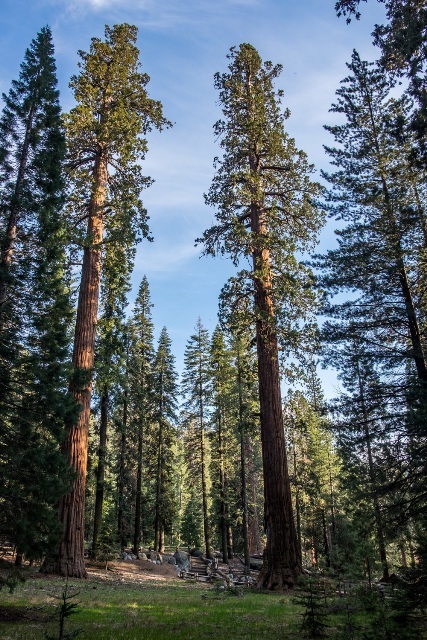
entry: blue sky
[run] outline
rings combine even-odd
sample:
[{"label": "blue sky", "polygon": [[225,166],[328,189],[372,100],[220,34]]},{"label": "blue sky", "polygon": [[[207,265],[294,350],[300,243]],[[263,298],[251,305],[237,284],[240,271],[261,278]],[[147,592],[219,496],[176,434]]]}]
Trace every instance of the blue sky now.
[{"label": "blue sky", "polygon": [[[151,244],[144,242],[139,246],[133,278],[133,298],[144,273],[148,279],[154,306],[153,317],[158,333],[165,324],[172,339],[179,370],[186,342],[199,316],[211,331],[217,322],[217,300],[220,289],[233,270],[231,264],[223,259],[199,258],[200,250],[194,247],[194,241],[213,221],[214,211],[205,206],[203,198],[213,176],[213,158],[220,153],[213,136],[212,125],[221,116],[212,77],[216,71],[226,71],[226,54],[231,46],[246,42],[256,47],[262,58],[284,66],[277,84],[285,93],[283,104],[292,110],[287,129],[318,169],[328,168],[322,145],[331,142],[322,125],[335,121],[336,115],[327,113],[340,80],[347,75],[345,62],[350,60],[352,49],[356,48],[364,59],[372,60],[378,57],[369,37],[374,24],[383,20],[383,6],[371,0],[363,9],[362,19],[347,26],[343,18],[338,19],[334,12],[334,0],[162,0],[0,0],[0,92],[8,92],[12,79],[17,77],[25,50],[40,28],[47,24],[52,27],[63,110],[68,110],[74,103],[68,84],[70,76],[77,71],[78,49],[88,51],[91,36],[103,37],[104,26],[124,22],[138,25],[142,68],[152,77],[147,89],[152,97],[163,102],[165,115],[175,124],[172,129],[150,135],[145,170],[156,182],[143,195],[155,241]],[[333,243],[333,225],[322,232],[320,248],[325,249]],[[333,394],[334,376],[324,371],[322,375],[327,395]]]}]

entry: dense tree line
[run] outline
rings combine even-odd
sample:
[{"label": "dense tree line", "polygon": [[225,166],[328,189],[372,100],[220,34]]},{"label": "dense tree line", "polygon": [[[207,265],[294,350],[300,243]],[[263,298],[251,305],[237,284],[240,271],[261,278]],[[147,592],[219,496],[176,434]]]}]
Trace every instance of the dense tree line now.
[{"label": "dense tree line", "polygon": [[[425,553],[426,512],[426,268],[427,232],[424,148],[425,136],[425,47],[402,48],[401,29],[411,29],[415,39],[425,32],[425,10],[419,2],[386,2],[389,22],[374,32],[383,54],[379,63],[366,63],[355,51],[331,109],[341,120],[328,128],[335,145],[326,147],[333,169],[323,174],[325,188],[312,180],[314,169],[284,129],[289,112],[281,107],[283,92],[274,87],[282,67],[263,60],[251,44],[231,48],[226,72],[214,76],[223,116],[213,127],[222,151],[205,203],[215,208],[217,222],[200,237],[206,255],[230,255],[237,271],[220,292],[219,323],[211,335],[200,318],[187,342],[182,377],[178,377],[168,329],[153,326],[150,284],[144,275],[129,313],[130,282],[137,243],[151,237],[140,191],[152,183],[143,173],[148,131],[169,126],[160,103],[147,96],[148,76],[141,71],[135,26],[106,27],[104,40],[93,38],[88,53],[80,52],[79,74],[70,79],[76,106],[61,116],[50,29],[42,29],[26,52],[19,77],[5,97],[0,124],[0,538],[16,547],[16,562],[42,560],[44,571],[85,578],[85,552],[97,559],[131,548],[135,555],[148,546],[159,552],[182,545],[201,548],[209,559],[217,550],[225,564],[237,553],[248,572],[251,554],[264,554],[258,585],[270,589],[293,588],[304,566],[338,575],[379,576],[388,581],[393,567],[411,565],[420,571]],[[343,389],[338,398],[326,403],[317,374],[318,357],[337,370]],[[315,247],[325,213],[339,222],[335,249],[302,261]],[[358,2],[341,0],[337,12],[357,16]],[[398,92],[398,74],[408,74],[408,89]],[[283,383],[297,382],[282,398]],[[324,315],[318,330],[316,313]]]}]

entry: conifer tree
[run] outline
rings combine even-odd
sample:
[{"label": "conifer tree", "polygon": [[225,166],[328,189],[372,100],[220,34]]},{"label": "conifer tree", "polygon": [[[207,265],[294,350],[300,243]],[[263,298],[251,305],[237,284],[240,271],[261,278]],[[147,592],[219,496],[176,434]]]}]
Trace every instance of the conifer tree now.
[{"label": "conifer tree", "polygon": [[206,437],[211,400],[211,370],[209,352],[209,334],[199,318],[194,333],[190,338],[187,344],[184,356],[184,370],[182,378],[182,389],[185,399],[184,406],[188,414],[187,421],[193,422],[197,431],[198,444],[196,444],[200,458],[201,501],[203,518],[203,531],[206,556],[210,558],[212,553],[211,538],[211,530],[209,516],[209,474]]},{"label": "conifer tree", "polygon": [[[363,62],[355,51],[349,66],[351,73],[343,82],[337,93],[338,99],[332,110],[345,116],[345,123],[329,128],[339,146],[327,149],[337,170],[325,176],[333,184],[327,199],[331,213],[346,224],[337,233],[339,245],[316,263],[323,271],[320,277],[321,286],[333,300],[324,307],[333,320],[325,324],[323,331],[325,342],[329,343],[328,360],[339,363],[339,367],[349,366],[349,359],[341,357],[340,353],[351,353],[355,343],[359,352],[369,359],[372,376],[376,381],[376,405],[382,408],[381,426],[386,442],[392,443],[399,431],[402,445],[407,446],[405,465],[400,455],[389,461],[399,479],[390,485],[389,499],[403,490],[412,516],[426,510],[419,501],[425,490],[421,470],[425,464],[425,421],[427,366],[426,354],[425,259],[425,171],[421,168],[415,172],[410,159],[414,141],[409,127],[411,104],[405,94],[399,99],[390,96],[393,83],[379,67]],[[338,304],[332,297],[341,292],[351,292],[351,298]],[[385,554],[381,552],[383,566],[386,571]],[[364,386],[364,373],[360,379]]]},{"label": "conifer tree", "polygon": [[[322,282],[326,289],[334,293],[338,290],[352,290],[359,294],[359,298],[342,306],[341,311],[351,317],[354,330],[358,320],[366,341],[367,333],[376,334],[379,358],[389,358],[388,367],[398,365],[405,358],[411,358],[419,381],[427,381],[427,369],[423,328],[425,313],[423,298],[426,284],[423,269],[419,270],[419,257],[424,251],[424,235],[423,226],[425,203],[422,184],[425,175],[420,171],[416,179],[409,163],[407,140],[394,134],[398,122],[403,133],[408,119],[408,108],[405,99],[397,100],[390,97],[392,83],[381,70],[361,60],[357,52],[353,52],[352,61],[348,66],[353,74],[345,78],[337,92],[338,100],[331,110],[345,115],[345,124],[325,127],[333,134],[339,147],[326,149],[338,171],[324,175],[332,185],[328,198],[328,207],[332,214],[348,223],[345,228],[337,232],[339,246],[318,263],[325,270]],[[384,328],[394,326],[395,346],[393,350],[393,336],[384,334]],[[395,330],[400,324],[403,335]]]},{"label": "conifer tree", "polygon": [[250,44],[243,44],[229,52],[229,72],[215,75],[215,86],[219,91],[224,117],[213,126],[224,152],[222,158],[215,161],[217,171],[205,201],[216,209],[217,224],[205,232],[202,239],[206,254],[229,254],[236,265],[241,260],[250,262],[252,267],[239,273],[237,289],[240,295],[253,295],[256,331],[264,477],[266,546],[259,585],[271,589],[283,589],[293,586],[301,569],[301,555],[298,547],[293,517],[283,429],[278,352],[278,326],[287,327],[287,350],[290,346],[291,328],[299,323],[312,304],[307,285],[307,273],[295,258],[295,251],[307,249],[315,239],[322,217],[312,202],[319,189],[310,180],[311,169],[304,153],[297,150],[293,140],[284,132],[284,121],[288,114],[280,111],[281,92],[276,93],[273,84],[282,68],[269,62],[263,63],[257,51]]},{"label": "conifer tree", "polygon": [[174,500],[174,450],[176,438],[177,383],[177,376],[174,363],[175,359],[171,350],[171,342],[165,326],[161,332],[156,353],[153,364],[152,385],[153,401],[153,413],[152,417],[156,431],[156,485],[154,547],[158,552],[164,552],[164,537],[166,532],[171,532],[171,526],[175,515]]},{"label": "conifer tree", "polygon": [[135,510],[133,542],[133,550],[136,556],[139,552],[142,527],[142,495],[144,456],[144,440],[146,439],[153,412],[152,382],[152,372],[154,357],[153,334],[153,326],[151,312],[152,306],[148,281],[145,275],[141,283],[135,303],[131,327],[130,346],[129,379],[129,400],[132,428],[137,443],[136,460],[136,481]]},{"label": "conifer tree", "polygon": [[95,386],[100,402],[99,437],[99,446],[97,456],[95,501],[92,546],[92,553],[96,554],[102,523],[102,518],[107,451],[107,438],[111,409],[115,402],[121,395],[123,378],[126,374],[123,370],[124,365],[126,341],[125,332],[125,310],[127,303],[127,294],[130,288],[130,278],[133,265],[134,251],[133,244],[129,247],[123,242],[109,242],[105,252],[101,288],[101,308],[96,349],[95,368]]},{"label": "conifer tree", "polygon": [[64,525],[64,538],[46,565],[46,569],[65,575],[80,577],[86,577],[84,562],[84,508],[88,434],[96,328],[103,253],[105,242],[120,237],[127,246],[148,235],[147,217],[140,198],[141,189],[149,185],[151,180],[143,176],[140,162],[147,150],[146,134],[154,127],[160,129],[167,124],[162,114],[161,104],[149,98],[145,89],[150,77],[140,71],[136,41],[138,28],[125,24],[105,28],[105,41],[93,37],[89,53],[81,52],[80,73],[72,78],[71,84],[77,104],[66,117],[72,187],[70,203],[77,227],[83,223],[78,240],[83,251],[83,258],[72,361],[74,374],[70,390],[81,408],[77,423],[67,425],[65,448],[76,477],[72,490],[60,502],[60,518]]},{"label": "conifer tree", "polygon": [[[381,61],[382,66],[390,72],[401,76],[406,75],[409,81],[409,91],[415,98],[418,105],[411,118],[413,128],[416,133],[422,163],[426,166],[427,156],[427,150],[425,142],[427,127],[427,83],[426,79],[427,61],[427,9],[424,0],[377,0],[385,5],[387,22],[381,25],[376,24],[372,34],[376,45],[380,47],[382,52]],[[339,0],[334,4],[338,16],[345,15],[349,24],[352,14],[359,20],[360,16],[359,6],[361,0]]]},{"label": "conifer tree", "polygon": [[213,440],[212,455],[212,462],[213,472],[217,474],[217,479],[213,481],[214,488],[218,487],[219,529],[223,562],[227,563],[232,551],[228,543],[229,539],[228,531],[230,526],[230,514],[229,493],[230,476],[232,472],[230,459],[227,453],[233,445],[232,432],[231,428],[233,415],[232,410],[232,391],[233,373],[230,350],[226,345],[224,335],[217,326],[212,334],[211,349],[211,361],[213,385],[213,393],[212,436]]},{"label": "conifer tree", "polygon": [[2,249],[0,283],[1,310],[0,333],[2,378],[0,396],[0,500],[1,506],[0,531],[18,548],[17,563],[24,553],[30,560],[41,557],[58,538],[60,531],[55,505],[70,483],[67,461],[60,451],[64,422],[76,415],[74,403],[67,394],[70,327],[72,313],[66,251],[68,241],[63,210],[65,191],[63,168],[65,153],[65,140],[62,126],[50,28],[42,29],[26,54],[19,79],[5,98],[6,105],[0,123],[1,153]]},{"label": "conifer tree", "polygon": [[[13,263],[25,256],[25,238],[34,223],[34,210],[43,195],[37,187],[36,183],[43,160],[52,150],[52,143],[55,136],[61,161],[56,170],[60,170],[65,150],[60,120],[59,94],[57,89],[56,68],[54,57],[51,31],[49,27],[43,27],[27,49],[18,80],[13,82],[8,95],[3,95],[4,106],[0,122],[0,196],[2,216],[1,227],[0,286],[0,328],[3,329],[6,321],[5,314],[7,307],[13,308],[19,299],[19,278],[15,279],[12,271]],[[51,186],[45,183],[45,189]]]}]

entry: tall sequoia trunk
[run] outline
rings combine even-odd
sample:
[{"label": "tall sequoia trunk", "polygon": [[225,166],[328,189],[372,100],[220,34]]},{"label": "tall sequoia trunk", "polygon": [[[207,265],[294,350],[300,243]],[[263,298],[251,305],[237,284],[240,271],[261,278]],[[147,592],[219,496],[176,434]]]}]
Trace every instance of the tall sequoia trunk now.
[{"label": "tall sequoia trunk", "polygon": [[107,438],[108,414],[108,409],[109,397],[108,388],[104,387],[101,399],[101,406],[100,429],[99,438],[98,461],[96,477],[96,490],[94,514],[92,552],[95,557],[99,544],[99,538],[102,522],[102,517],[104,493],[106,458]]},{"label": "tall sequoia trunk", "polygon": [[44,571],[72,577],[83,578],[87,577],[84,561],[84,520],[88,443],[88,437],[96,329],[101,271],[103,230],[103,212],[106,195],[108,172],[106,158],[101,149],[96,156],[93,173],[93,192],[88,209],[87,243],[84,249],[83,262],[77,312],[73,354],[72,360],[74,375],[69,390],[81,407],[77,423],[68,426],[63,448],[68,456],[69,463],[75,474],[75,479],[71,491],[60,499],[59,514],[63,527],[63,538],[51,558],[47,558],[44,567]]},{"label": "tall sequoia trunk", "polygon": [[[290,483],[288,471],[282,411],[277,337],[273,302],[271,296],[271,278],[270,255],[268,249],[261,246],[253,250],[254,274],[254,301],[257,314],[256,327],[261,433],[264,486],[264,526],[267,538],[266,546],[264,550],[264,563],[258,579],[258,586],[268,589],[277,590],[292,588],[302,570],[301,557],[293,515]],[[254,202],[251,206],[251,229],[259,242],[266,233],[263,209]]]}]

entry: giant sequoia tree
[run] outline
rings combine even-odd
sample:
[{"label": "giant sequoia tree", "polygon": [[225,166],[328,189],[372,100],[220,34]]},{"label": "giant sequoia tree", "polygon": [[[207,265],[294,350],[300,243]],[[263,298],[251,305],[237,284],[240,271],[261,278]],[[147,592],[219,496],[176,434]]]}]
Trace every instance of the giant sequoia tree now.
[{"label": "giant sequoia tree", "polygon": [[74,370],[71,392],[81,407],[78,422],[68,425],[64,446],[75,474],[73,489],[60,502],[60,515],[64,530],[62,542],[46,565],[48,569],[67,576],[86,577],[83,556],[84,504],[87,458],[87,445],[98,303],[104,243],[120,236],[126,244],[148,235],[146,212],[140,199],[141,189],[149,185],[151,180],[143,176],[140,162],[147,150],[146,134],[153,126],[160,129],[166,124],[160,103],[149,98],[145,89],[150,77],[140,71],[136,41],[138,28],[125,24],[105,29],[105,41],[93,37],[89,53],[81,52],[80,73],[70,81],[77,103],[66,118],[70,160],[70,175],[73,185],[71,206],[75,214],[75,225],[85,222],[78,239],[83,250],[83,258],[72,361]]},{"label": "giant sequoia tree", "polygon": [[304,271],[295,258],[295,251],[304,249],[314,241],[322,218],[312,201],[318,189],[310,180],[311,169],[304,154],[296,149],[294,142],[284,131],[284,121],[288,114],[280,110],[281,93],[274,90],[273,83],[282,68],[269,62],[263,63],[257,51],[250,44],[243,44],[229,54],[229,72],[215,75],[215,87],[219,90],[224,119],[217,122],[213,128],[224,152],[222,158],[216,161],[217,171],[206,199],[206,203],[216,208],[217,224],[205,232],[202,239],[206,254],[229,254],[237,265],[240,260],[249,261],[252,267],[239,273],[239,295],[245,292],[253,296],[256,330],[263,461],[264,469],[265,523],[267,542],[259,584],[270,589],[292,588],[301,569],[301,556],[294,525],[283,428],[278,351],[278,316],[290,329],[292,313],[297,324],[310,305],[301,284],[305,277]]}]

